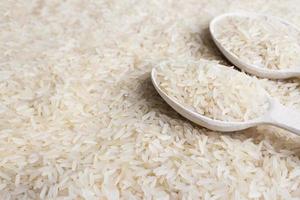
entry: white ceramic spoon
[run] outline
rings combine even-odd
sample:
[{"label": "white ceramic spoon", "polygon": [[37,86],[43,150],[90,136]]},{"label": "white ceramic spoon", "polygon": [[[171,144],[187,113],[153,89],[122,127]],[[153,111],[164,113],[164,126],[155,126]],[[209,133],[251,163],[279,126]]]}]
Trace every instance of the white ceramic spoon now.
[{"label": "white ceramic spoon", "polygon": [[264,15],[260,14],[247,13],[241,12],[237,12],[239,13],[228,13],[220,15],[216,17],[210,22],[209,29],[213,39],[216,45],[227,59],[240,69],[257,76],[260,77],[275,79],[284,79],[294,77],[300,77],[300,66],[295,68],[276,70],[269,69],[265,67],[260,67],[253,64],[246,63],[244,62],[235,55],[230,52],[231,51],[226,50],[218,40],[216,37],[216,28],[218,25],[218,23],[222,23],[222,20],[226,19],[228,17],[247,17],[251,18],[264,17],[274,20],[276,20],[284,24],[289,26],[294,29],[300,32],[300,30],[295,26],[284,20],[277,17]]},{"label": "white ceramic spoon", "polygon": [[300,112],[297,112],[290,108],[284,106],[274,99],[268,96],[270,106],[266,114],[256,119],[243,122],[231,122],[216,120],[210,118],[200,114],[192,110],[185,107],[173,99],[164,92],[160,87],[158,83],[157,77],[157,73],[155,68],[152,69],[151,78],[152,82],[155,88],[163,99],[175,110],[183,116],[193,122],[209,129],[218,131],[227,132],[236,131],[246,129],[255,126],[263,124],[268,124],[277,126],[290,131],[300,136]]}]

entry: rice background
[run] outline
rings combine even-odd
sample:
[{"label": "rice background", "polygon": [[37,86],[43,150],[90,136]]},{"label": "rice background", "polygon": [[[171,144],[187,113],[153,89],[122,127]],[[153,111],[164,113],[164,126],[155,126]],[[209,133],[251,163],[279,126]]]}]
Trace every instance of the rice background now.
[{"label": "rice background", "polygon": [[[194,124],[181,117],[166,104],[155,91],[149,79],[152,67],[160,61],[167,59],[215,59],[224,64],[228,64],[214,46],[208,32],[208,24],[212,17],[225,12],[238,10],[262,12],[282,17],[300,26],[300,0],[253,1],[221,0],[136,1],[128,0],[87,1],[73,0],[30,1],[26,0],[1,0],[0,5],[0,184],[0,199],[197,199],[300,199],[300,137],[271,126],[263,126],[236,133],[228,134],[210,131]],[[283,104],[291,106],[300,111],[300,80],[276,81],[261,80],[262,85],[274,96],[278,97]]]}]

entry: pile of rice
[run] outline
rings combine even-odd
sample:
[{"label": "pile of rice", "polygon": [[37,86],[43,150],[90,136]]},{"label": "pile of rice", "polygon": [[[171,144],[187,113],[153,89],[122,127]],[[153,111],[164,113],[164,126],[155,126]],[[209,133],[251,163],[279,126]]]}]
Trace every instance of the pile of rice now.
[{"label": "pile of rice", "polygon": [[253,79],[245,74],[231,68],[212,62],[204,60],[198,61],[200,62],[173,61],[161,63],[157,68],[157,78],[159,82],[159,85],[171,98],[187,107],[191,108],[197,112],[210,118],[225,121],[245,121],[263,116],[268,109],[269,104],[263,88]]},{"label": "pile of rice", "polygon": [[[155,91],[150,80],[150,70],[164,59],[197,60],[204,58],[225,63],[211,40],[208,30],[208,23],[213,17],[222,13],[241,9],[246,10],[260,11],[284,17],[300,26],[300,6],[298,0],[281,1],[247,0],[186,0],[168,1],[104,0],[100,1],[80,0],[52,0],[46,1],[2,0],[0,4],[0,186],[0,199],[85,199],[89,200],[144,199],[206,199],[300,199],[300,139],[292,134],[270,126],[262,126],[232,134],[211,131],[196,125],[183,118],[170,108]],[[300,80],[278,81],[259,80],[263,87],[284,104],[300,111]]]},{"label": "pile of rice", "polygon": [[259,67],[265,67],[273,70],[277,70],[297,67],[300,68],[300,31],[295,28],[294,27],[281,22],[275,19],[263,16],[254,17],[240,16],[228,16],[216,24],[217,27],[216,32],[216,38],[226,49],[245,62],[245,63],[252,64]]}]

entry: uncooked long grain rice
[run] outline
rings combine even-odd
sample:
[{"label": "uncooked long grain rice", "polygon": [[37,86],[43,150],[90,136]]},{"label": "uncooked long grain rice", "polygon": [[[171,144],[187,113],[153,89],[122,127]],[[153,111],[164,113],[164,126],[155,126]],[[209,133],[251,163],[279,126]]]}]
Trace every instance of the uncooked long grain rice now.
[{"label": "uncooked long grain rice", "polygon": [[[151,84],[149,72],[160,60],[171,59],[197,60],[201,58],[216,59],[225,63],[214,46],[207,31],[208,24],[213,16],[235,9],[251,9],[280,15],[300,25],[299,11],[300,7],[298,0],[285,1],[249,0],[230,1],[218,0],[211,1],[203,0],[154,1],[144,0],[104,0],[100,1],[84,0],[52,0],[46,1],[2,0],[0,4],[0,176],[0,199],[57,199],[100,200],[135,199],[139,200],[214,199],[300,199],[300,159],[300,139],[287,132],[267,126],[263,126],[243,131],[239,134],[225,134],[208,130],[193,124],[178,115],[161,99]],[[300,80],[282,81],[274,81],[262,80],[261,84],[284,104],[300,110]]]},{"label": "uncooked long grain rice", "polygon": [[210,118],[226,121],[245,121],[263,116],[268,108],[268,100],[262,87],[253,79],[245,74],[233,69],[208,60],[194,61],[182,61],[174,60],[172,61],[166,61],[160,64],[157,68],[157,77],[159,86],[171,97],[176,101],[192,109],[201,114]]},{"label": "uncooked long grain rice", "polygon": [[229,51],[245,62],[260,67],[264,67],[276,70],[284,69],[296,67],[300,68],[300,31],[290,25],[288,25],[274,18],[258,15],[254,17],[242,16],[229,16],[219,21],[216,25],[217,28],[215,32],[217,40]]}]

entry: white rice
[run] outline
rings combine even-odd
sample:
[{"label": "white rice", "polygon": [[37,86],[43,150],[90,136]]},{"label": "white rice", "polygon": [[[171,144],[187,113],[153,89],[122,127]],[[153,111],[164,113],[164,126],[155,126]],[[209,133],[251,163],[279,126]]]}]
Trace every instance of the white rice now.
[{"label": "white rice", "polygon": [[252,64],[259,67],[264,67],[276,70],[284,69],[296,67],[300,68],[300,31],[293,27],[275,19],[263,16],[248,17],[248,16],[228,16],[216,24],[216,38],[226,49],[245,62],[245,63]]},{"label": "white rice", "polygon": [[[213,16],[236,9],[252,9],[256,11],[264,11],[282,16],[300,25],[300,8],[298,0],[284,1],[244,0],[232,1],[182,0],[172,1],[124,0],[120,1],[110,0],[95,1],[71,0],[28,1],[20,0],[7,1],[2,0],[0,6],[0,200],[34,199],[77,200],[99,200],[132,199],[143,200],[158,199],[162,200],[215,199],[282,199],[295,200],[300,198],[300,139],[292,134],[269,126],[262,126],[232,134],[211,131],[191,123],[172,110],[159,96],[151,84],[149,71],[162,60],[171,59],[199,60],[200,58],[215,59],[225,63],[214,47],[207,30],[208,24]],[[280,81],[260,80],[261,84],[284,104],[300,110],[300,80]]]},{"label": "white rice", "polygon": [[268,109],[268,105],[269,105],[265,90],[253,79],[245,74],[228,67],[206,60],[202,60],[198,62],[188,61],[176,61],[164,62],[157,67],[157,78],[159,82],[159,86],[171,97],[176,101],[192,109],[201,114],[210,118],[225,121],[245,121],[263,116]]}]

